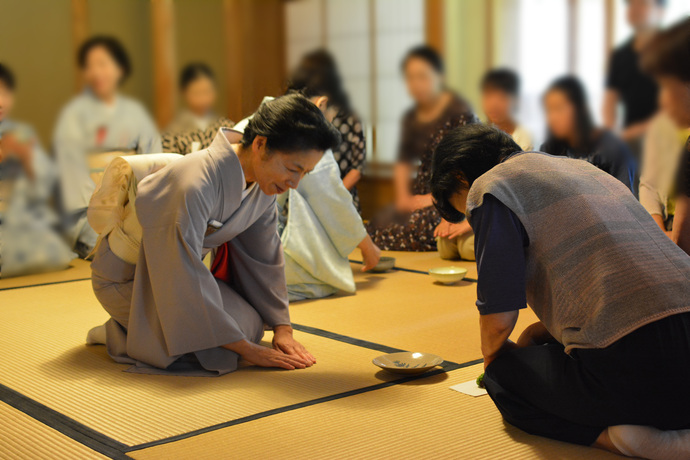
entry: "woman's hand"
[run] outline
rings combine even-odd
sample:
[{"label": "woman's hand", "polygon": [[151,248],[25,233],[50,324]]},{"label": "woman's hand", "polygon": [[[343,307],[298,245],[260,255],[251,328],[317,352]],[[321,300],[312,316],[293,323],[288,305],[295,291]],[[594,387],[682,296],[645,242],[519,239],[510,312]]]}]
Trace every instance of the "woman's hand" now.
[{"label": "woman's hand", "polygon": [[262,367],[272,367],[281,368],[289,370],[302,369],[309,367],[304,360],[284,353],[280,351],[253,343],[246,340],[242,340],[223,346],[226,348],[239,354],[246,361],[254,365]]},{"label": "woman's hand", "polygon": [[273,346],[275,350],[283,353],[287,356],[291,357],[300,361],[304,366],[309,367],[316,363],[314,356],[310,353],[298,342],[294,339],[292,326],[287,325],[279,325],[274,328]]},{"label": "woman's hand", "polygon": [[555,342],[554,337],[549,332],[541,321],[537,321],[525,329],[520,336],[517,342],[517,347],[524,347],[537,345],[541,345],[546,343]]},{"label": "woman's hand", "polygon": [[363,260],[363,264],[362,271],[364,272],[370,270],[376,266],[379,262],[381,257],[381,250],[375,245],[373,241],[368,234],[362,241],[358,247],[360,248],[362,255]]},{"label": "woman's hand", "polygon": [[450,223],[442,219],[441,225],[437,226],[434,232],[434,236],[439,237],[451,239],[464,235],[472,231],[471,227],[467,221],[468,220],[458,223]]}]

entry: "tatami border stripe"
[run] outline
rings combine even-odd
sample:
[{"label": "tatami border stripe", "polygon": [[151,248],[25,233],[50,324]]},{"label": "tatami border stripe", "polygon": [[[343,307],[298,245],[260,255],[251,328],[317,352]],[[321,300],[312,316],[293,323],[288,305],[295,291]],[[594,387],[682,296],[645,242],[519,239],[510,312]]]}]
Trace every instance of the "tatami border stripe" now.
[{"label": "tatami border stripe", "polygon": [[73,440],[113,459],[122,460],[131,458],[124,453],[128,446],[98,432],[16,391],[0,383],[0,400],[49,427],[65,435]]},{"label": "tatami border stripe", "polygon": [[[401,267],[395,267],[390,270],[399,271],[401,271],[426,275],[429,275],[429,273],[425,271],[417,270],[413,269],[409,269]],[[473,282],[477,283],[477,280],[473,278],[466,277],[462,279],[464,280],[463,281]],[[350,263],[360,264],[360,265],[364,263],[361,261],[353,260],[349,260]]]},{"label": "tatami border stripe", "polygon": [[91,280],[89,276],[88,278],[83,278],[70,280],[66,280],[53,282],[36,284],[23,286],[17,286],[2,288],[0,288],[0,292],[4,291],[27,288],[36,287],[46,286],[59,284],[63,284],[75,282]]},{"label": "tatami border stripe", "polygon": [[336,400],[377,390],[416,380],[427,378],[473,365],[483,362],[483,358],[462,364],[444,362],[442,369],[378,384],[316,399],[255,414],[190,432],[172,437],[138,445],[128,448],[125,452],[130,452],[158,446],[178,441],[225,428],[261,419],[266,417]]}]

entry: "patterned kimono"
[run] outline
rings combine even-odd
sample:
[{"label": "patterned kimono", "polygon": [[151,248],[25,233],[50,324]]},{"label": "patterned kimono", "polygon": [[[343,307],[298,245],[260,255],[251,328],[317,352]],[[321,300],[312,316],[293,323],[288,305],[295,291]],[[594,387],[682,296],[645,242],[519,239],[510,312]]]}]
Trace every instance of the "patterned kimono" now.
[{"label": "patterned kimono", "polygon": [[188,111],[185,111],[180,113],[162,135],[162,144],[163,152],[179,153],[185,155],[189,153],[207,148],[213,141],[220,128],[233,128],[234,122],[227,118],[210,116],[206,118],[201,118],[196,116]]},{"label": "patterned kimono", "polygon": [[[457,127],[478,121],[468,104],[455,94],[452,100],[447,106],[441,116],[429,123],[422,123],[416,120],[415,110],[411,109],[403,116],[399,161],[413,164],[420,161],[416,177],[412,182],[411,191],[412,195],[425,195],[430,193],[431,162],[434,150],[445,134]],[[367,228],[376,245],[385,250],[412,251],[435,251],[437,247],[433,232],[442,220],[435,208],[431,206],[406,214],[401,214],[388,209],[372,220]]]}]

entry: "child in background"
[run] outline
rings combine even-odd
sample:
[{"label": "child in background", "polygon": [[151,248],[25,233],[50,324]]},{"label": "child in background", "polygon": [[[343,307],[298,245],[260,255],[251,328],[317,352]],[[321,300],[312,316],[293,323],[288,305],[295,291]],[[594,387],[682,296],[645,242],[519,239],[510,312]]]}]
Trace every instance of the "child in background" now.
[{"label": "child in background", "polygon": [[482,80],[481,87],[481,101],[483,110],[486,115],[488,123],[509,134],[518,145],[525,151],[533,150],[533,143],[531,133],[523,126],[519,125],[515,118],[518,103],[520,82],[518,76],[514,71],[507,69],[494,69],[486,73]]}]

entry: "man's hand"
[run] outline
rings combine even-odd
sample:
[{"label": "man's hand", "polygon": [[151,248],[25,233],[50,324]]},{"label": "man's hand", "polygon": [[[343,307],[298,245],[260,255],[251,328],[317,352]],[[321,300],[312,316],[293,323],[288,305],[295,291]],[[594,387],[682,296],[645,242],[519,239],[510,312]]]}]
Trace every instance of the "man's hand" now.
[{"label": "man's hand", "polygon": [[541,321],[537,321],[526,328],[520,336],[517,342],[517,347],[523,347],[539,345],[555,342],[554,337],[549,332]]},{"label": "man's hand", "polygon": [[294,339],[292,326],[287,325],[281,325],[274,328],[273,346],[275,350],[284,353],[288,356],[297,359],[307,367],[309,367],[316,363],[316,360],[313,355],[306,350],[307,349]]}]

